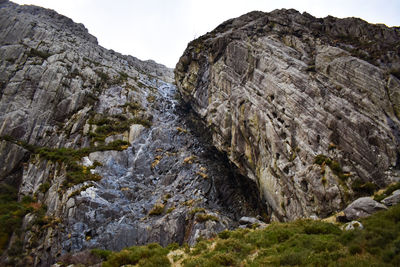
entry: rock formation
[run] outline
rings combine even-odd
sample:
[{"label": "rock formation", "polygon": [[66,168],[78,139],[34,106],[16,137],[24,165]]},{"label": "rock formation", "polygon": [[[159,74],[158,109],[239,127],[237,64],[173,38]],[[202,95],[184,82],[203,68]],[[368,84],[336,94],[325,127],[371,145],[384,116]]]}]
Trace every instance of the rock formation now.
[{"label": "rock formation", "polygon": [[256,187],[233,172],[230,163],[205,142],[205,138],[191,130],[196,123],[178,103],[171,69],[151,61],[143,61],[102,48],[84,26],[52,11],[33,6],[20,6],[7,1],[0,2],[0,201],[13,199],[12,191],[18,189],[18,203],[14,198],[11,210],[1,209],[9,214],[1,217],[0,248],[2,264],[29,266],[48,266],[56,261],[58,256],[93,248],[119,250],[127,246],[157,242],[164,245],[174,242],[194,244],[199,237],[210,237],[219,231],[237,226],[241,216],[255,216],[263,212],[256,195],[252,200],[250,192]]},{"label": "rock formation", "polygon": [[257,183],[259,192],[269,207],[273,220],[286,220],[312,216],[325,217],[343,208],[355,197],[371,194],[375,190],[399,179],[400,161],[400,121],[400,28],[381,25],[373,25],[356,18],[337,19],[332,17],[316,18],[306,13],[302,14],[294,10],[276,10],[270,13],[253,12],[225,22],[212,31],[191,42],[180,59],[175,69],[175,80],[183,98],[206,123],[213,136],[213,142],[217,149],[225,153],[244,175]]}]

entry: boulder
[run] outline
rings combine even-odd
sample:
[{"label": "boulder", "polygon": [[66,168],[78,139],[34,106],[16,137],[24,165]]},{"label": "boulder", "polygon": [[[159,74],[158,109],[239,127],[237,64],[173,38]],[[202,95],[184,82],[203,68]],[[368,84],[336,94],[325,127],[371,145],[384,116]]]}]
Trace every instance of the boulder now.
[{"label": "boulder", "polygon": [[363,197],[356,200],[349,205],[344,211],[345,216],[347,220],[356,220],[360,218],[367,217],[378,211],[387,209],[388,208],[384,205],[374,200],[370,197]]},{"label": "boulder", "polygon": [[395,191],[394,191],[391,196],[387,197],[381,201],[381,202],[387,206],[392,206],[397,204],[400,203],[400,189],[399,189]]},{"label": "boulder", "polygon": [[343,228],[342,229],[347,231],[357,229],[364,229],[363,225],[358,221],[352,221],[350,222],[345,224]]}]

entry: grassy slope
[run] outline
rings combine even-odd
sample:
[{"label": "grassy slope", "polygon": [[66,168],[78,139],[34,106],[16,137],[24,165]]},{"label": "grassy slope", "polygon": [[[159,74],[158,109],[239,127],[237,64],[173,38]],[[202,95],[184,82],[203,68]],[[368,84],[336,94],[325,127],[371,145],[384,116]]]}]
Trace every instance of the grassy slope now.
[{"label": "grassy slope", "polygon": [[370,217],[361,220],[365,228],[363,230],[343,231],[336,225],[320,221],[300,220],[289,223],[274,223],[265,229],[261,230],[240,229],[233,231],[225,231],[221,233],[214,239],[200,241],[194,248],[173,246],[163,248],[156,244],[128,248],[118,252],[95,251],[91,253],[101,256],[105,261],[102,266],[119,266],[125,264],[138,264],[138,266],[204,266],[266,266],[289,265],[316,266],[400,266],[400,204],[385,211],[379,212]]}]

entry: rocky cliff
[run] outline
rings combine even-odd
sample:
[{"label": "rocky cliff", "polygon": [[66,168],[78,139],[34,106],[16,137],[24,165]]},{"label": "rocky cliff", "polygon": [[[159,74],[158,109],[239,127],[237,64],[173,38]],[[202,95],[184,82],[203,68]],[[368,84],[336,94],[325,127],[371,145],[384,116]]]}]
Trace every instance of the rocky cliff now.
[{"label": "rocky cliff", "polygon": [[199,237],[209,237],[222,230],[234,227],[241,216],[255,216],[264,210],[257,196],[251,196],[256,187],[233,172],[230,163],[205,142],[206,138],[194,132],[196,123],[177,102],[172,70],[151,61],[143,61],[102,48],[84,26],[52,11],[33,6],[20,6],[8,1],[0,1],[0,240],[1,264],[28,266],[50,266],[59,256],[92,248],[118,250],[127,246],[156,242],[166,245],[173,242],[194,244]]},{"label": "rocky cliff", "polygon": [[356,18],[337,19],[332,17],[316,18],[306,13],[302,14],[294,10],[276,10],[270,13],[252,12],[235,19],[228,20],[214,30],[191,42],[180,59],[175,70],[175,80],[184,100],[203,118],[212,133],[214,145],[226,154],[245,176],[257,183],[259,194],[264,198],[274,220],[290,220],[301,217],[324,217],[341,209],[356,196],[373,193],[377,189],[399,179],[400,163],[400,120],[400,28],[381,25],[373,25]]}]

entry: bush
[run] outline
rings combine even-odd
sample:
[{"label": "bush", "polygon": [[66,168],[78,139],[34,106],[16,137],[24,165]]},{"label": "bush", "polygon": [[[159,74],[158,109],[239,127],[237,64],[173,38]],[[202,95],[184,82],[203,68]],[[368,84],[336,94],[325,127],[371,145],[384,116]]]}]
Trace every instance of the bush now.
[{"label": "bush", "polygon": [[43,193],[45,193],[49,190],[50,186],[50,183],[46,182],[42,184],[39,186],[39,191]]},{"label": "bush", "polygon": [[379,201],[380,201],[389,196],[396,190],[400,189],[400,182],[395,183],[397,184],[390,185],[382,194],[374,196],[374,200]]},{"label": "bush", "polygon": [[[18,193],[16,188],[10,185],[4,183],[0,183],[0,255],[7,248],[10,238],[13,232],[18,232],[21,226],[23,217],[32,209],[29,208],[32,198],[24,198],[23,202],[18,202]],[[12,251],[13,254],[17,254],[21,251],[15,246]]]},{"label": "bush", "polygon": [[208,221],[209,220],[218,222],[220,220],[217,217],[209,214],[199,213],[201,214],[197,214],[196,219],[196,221],[201,223],[202,222]]},{"label": "bush", "polygon": [[150,209],[149,215],[159,215],[163,213],[165,205],[161,203],[156,203],[151,210]]},{"label": "bush", "polygon": [[164,248],[157,244],[150,244],[146,246],[131,247],[118,252],[113,253],[108,256],[108,260],[101,265],[104,267],[110,267],[126,265],[131,264],[129,265],[148,266],[159,266],[161,267],[166,266],[170,266],[170,263],[166,255],[168,254],[169,250]]},{"label": "bush", "polygon": [[353,191],[357,193],[359,195],[372,195],[377,188],[378,187],[374,184],[370,182],[367,182],[365,183],[359,178],[353,182],[351,187]]},{"label": "bush", "polygon": [[93,249],[91,250],[91,254],[92,254],[102,259],[103,260],[107,260],[113,252],[109,250]]}]

